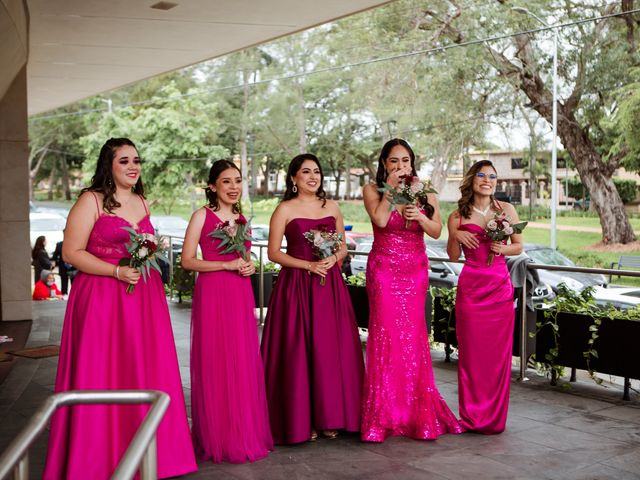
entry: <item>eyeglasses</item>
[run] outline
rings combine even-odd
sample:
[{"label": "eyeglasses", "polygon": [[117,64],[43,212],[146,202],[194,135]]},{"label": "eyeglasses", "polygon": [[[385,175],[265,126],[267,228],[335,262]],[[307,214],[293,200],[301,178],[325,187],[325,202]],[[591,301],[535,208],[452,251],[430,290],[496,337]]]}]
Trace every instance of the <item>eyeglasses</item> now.
[{"label": "eyeglasses", "polygon": [[493,173],[491,174],[486,174],[482,172],[478,172],[474,175],[477,175],[475,176],[482,179],[487,178],[488,178],[491,180],[495,180],[499,177],[497,175]]}]

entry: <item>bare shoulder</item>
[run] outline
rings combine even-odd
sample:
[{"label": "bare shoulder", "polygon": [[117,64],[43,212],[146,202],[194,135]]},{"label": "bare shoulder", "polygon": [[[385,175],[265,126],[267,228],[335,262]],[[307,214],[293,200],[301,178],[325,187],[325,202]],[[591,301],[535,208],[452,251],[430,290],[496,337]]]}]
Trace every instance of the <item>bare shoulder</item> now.
[{"label": "bare shoulder", "polygon": [[330,212],[333,213],[340,213],[340,208],[338,202],[334,200],[326,200],[326,203],[324,207],[325,208]]},{"label": "bare shoulder", "polygon": [[363,194],[369,194],[367,195],[375,194],[373,193],[378,194],[378,187],[376,183],[370,182],[363,187]]},{"label": "bare shoulder", "polygon": [[512,216],[515,214],[517,215],[517,212],[515,208],[511,203],[503,201],[502,202],[501,200],[500,205],[505,213]]},{"label": "bare shoulder", "polygon": [[453,211],[452,211],[448,218],[450,219],[448,220],[457,220],[460,218],[460,214],[458,209],[457,209]]},{"label": "bare shoulder", "polygon": [[191,220],[194,221],[203,220],[206,215],[206,211],[207,207],[202,207],[194,211],[191,217]]},{"label": "bare shoulder", "polygon": [[98,214],[99,212],[99,207],[102,203],[102,193],[88,191],[82,193],[72,208],[72,211],[79,211],[85,214],[92,211]]}]

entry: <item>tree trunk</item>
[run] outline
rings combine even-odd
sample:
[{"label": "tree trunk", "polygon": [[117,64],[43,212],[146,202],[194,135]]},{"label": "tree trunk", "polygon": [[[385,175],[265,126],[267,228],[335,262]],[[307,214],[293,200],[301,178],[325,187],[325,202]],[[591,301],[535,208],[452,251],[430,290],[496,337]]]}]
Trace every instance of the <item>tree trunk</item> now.
[{"label": "tree trunk", "polygon": [[352,155],[348,154],[345,159],[346,168],[345,166],[346,174],[345,195],[345,199],[347,200],[351,199],[351,156]]},{"label": "tree trunk", "polygon": [[[46,156],[49,147],[53,141],[49,141],[45,146],[36,152],[31,152],[29,162],[30,170],[29,195],[29,199],[33,201],[33,192],[37,175],[38,172]],[[39,153],[40,155],[35,166],[31,169],[32,158]]]},{"label": "tree trunk", "polygon": [[68,171],[68,167],[66,157],[63,157],[60,162],[62,175],[61,178],[62,184],[65,200],[69,201],[71,200],[70,181]]},{"label": "tree trunk", "polygon": [[340,186],[341,180],[341,175],[339,171],[334,175],[334,176],[336,183],[336,188],[333,198],[338,199],[339,199]]},{"label": "tree trunk", "polygon": [[[602,228],[602,240],[606,243],[628,243],[634,241],[635,237],[621,198],[611,179],[617,165],[613,162],[605,163],[597,151],[586,130],[579,123],[574,114],[579,105],[581,93],[579,80],[565,105],[558,100],[557,132],[562,143],[572,159],[583,183],[590,192],[592,204],[599,215]],[[516,82],[516,86],[525,93],[532,103],[532,107],[551,125],[552,121],[553,97],[541,78],[539,68],[535,62],[529,35],[520,35],[514,38],[518,58],[522,64],[515,64],[499,52],[490,48],[497,69],[505,76]]]},{"label": "tree trunk", "polygon": [[306,153],[306,140],[305,117],[304,89],[299,79],[296,83],[297,89],[298,110],[298,114],[296,122],[298,128],[299,144],[299,153]]},{"label": "tree trunk", "polygon": [[239,142],[240,146],[241,168],[243,180],[242,187],[242,197],[248,200],[249,194],[249,185],[247,179],[248,167],[247,156],[248,110],[250,87],[248,83],[250,74],[247,69],[243,69],[243,106],[241,130]]},{"label": "tree trunk", "polygon": [[49,201],[53,200],[53,192],[55,184],[56,178],[56,170],[57,162],[55,158],[54,157],[51,170],[49,178],[49,181],[47,197]]}]

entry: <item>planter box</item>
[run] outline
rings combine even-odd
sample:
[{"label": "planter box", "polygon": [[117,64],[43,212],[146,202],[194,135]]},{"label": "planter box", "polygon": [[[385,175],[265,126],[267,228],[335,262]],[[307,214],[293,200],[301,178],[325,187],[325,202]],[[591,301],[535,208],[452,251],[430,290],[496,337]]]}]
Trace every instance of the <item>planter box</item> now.
[{"label": "planter box", "polygon": [[[640,322],[631,320],[614,320],[607,318],[603,318],[594,347],[598,354],[598,358],[590,358],[590,368],[596,372],[628,378],[640,379],[640,352],[637,345],[640,334]],[[588,342],[591,337],[589,327],[594,324],[591,316],[561,312],[557,315],[558,330],[558,355],[555,361],[557,365],[580,369],[587,369],[586,360],[582,353],[588,350]],[[536,334],[536,358],[541,362],[545,362],[545,356],[554,345],[551,326],[545,326]],[[544,311],[538,311],[538,320],[544,322]]]},{"label": "planter box", "polygon": [[[369,308],[368,296],[365,287],[350,285],[347,286],[354,310],[358,326],[362,328],[368,328],[369,314],[370,313]],[[428,293],[425,305],[425,316],[428,331],[430,331],[431,321],[431,297]]]},{"label": "planter box", "polygon": [[[458,348],[457,339],[455,329],[456,326],[455,309],[451,314],[448,331],[446,323],[449,313],[441,306],[440,297],[436,297],[433,301],[434,306],[433,311],[433,329],[434,341],[445,344],[448,348],[450,346]],[[529,338],[528,333],[536,331],[536,312],[527,312],[527,335],[526,348],[527,358],[533,354],[536,348],[536,338]],[[516,356],[520,356],[520,306],[515,309],[512,355]],[[516,292],[517,298],[519,298],[519,292]]]},{"label": "planter box", "polygon": [[264,307],[268,307],[273,287],[277,279],[278,273],[276,272],[264,272],[264,301],[263,305],[260,305],[259,298],[259,273],[256,273],[251,276],[251,283],[253,291],[255,304],[256,308]]}]

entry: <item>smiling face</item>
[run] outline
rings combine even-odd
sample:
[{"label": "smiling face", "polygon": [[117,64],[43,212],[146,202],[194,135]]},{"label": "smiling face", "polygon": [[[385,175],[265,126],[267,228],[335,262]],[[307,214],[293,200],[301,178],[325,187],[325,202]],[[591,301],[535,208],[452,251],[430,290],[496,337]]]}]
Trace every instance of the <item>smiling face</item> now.
[{"label": "smiling face", "polygon": [[221,172],[215,181],[215,185],[208,185],[217,195],[218,202],[222,205],[232,206],[240,200],[242,191],[242,177],[240,172],[235,168],[227,168]]},{"label": "smiling face", "polygon": [[478,195],[487,196],[494,195],[497,183],[497,173],[492,167],[487,165],[482,167],[475,175],[473,181],[473,192]]},{"label": "smiling face", "polygon": [[112,165],[112,174],[114,182],[118,188],[132,189],[136,184],[140,177],[141,169],[141,161],[137,151],[133,146],[125,145],[116,149]]},{"label": "smiling face", "polygon": [[315,194],[321,186],[321,174],[319,166],[313,160],[307,159],[302,163],[300,168],[296,174],[292,178],[293,182],[297,187],[299,193],[304,193]]},{"label": "smiling face", "polygon": [[411,174],[412,171],[411,158],[409,151],[402,145],[397,145],[392,148],[384,162],[385,169],[388,175],[396,171],[401,171],[407,174]]}]

